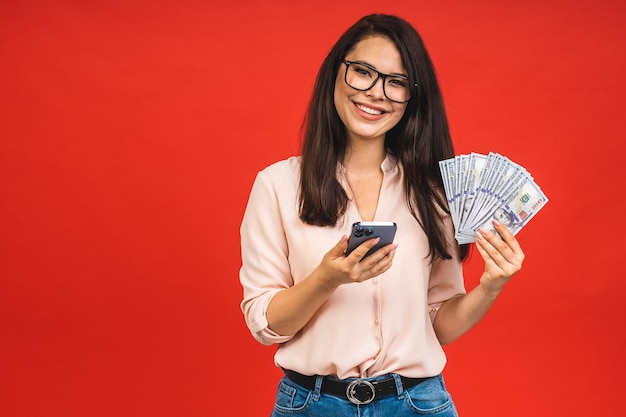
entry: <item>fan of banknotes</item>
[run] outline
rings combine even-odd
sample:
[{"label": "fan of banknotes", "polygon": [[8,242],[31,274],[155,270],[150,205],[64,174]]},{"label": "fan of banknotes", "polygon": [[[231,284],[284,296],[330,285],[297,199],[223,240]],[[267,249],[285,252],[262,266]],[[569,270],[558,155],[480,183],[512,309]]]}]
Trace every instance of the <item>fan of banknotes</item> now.
[{"label": "fan of banknotes", "polygon": [[455,237],[459,244],[471,243],[476,240],[476,231],[482,228],[494,231],[493,219],[497,219],[508,227],[515,236],[548,201],[548,199],[527,170],[504,156],[494,153],[487,155],[472,153],[441,161],[439,165],[455,231]]}]

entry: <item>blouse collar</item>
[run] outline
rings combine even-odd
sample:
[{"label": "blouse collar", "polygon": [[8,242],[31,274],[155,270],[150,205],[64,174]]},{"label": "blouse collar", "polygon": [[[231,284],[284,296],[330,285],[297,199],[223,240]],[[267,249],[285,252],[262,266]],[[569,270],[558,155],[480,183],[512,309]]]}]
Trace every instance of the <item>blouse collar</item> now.
[{"label": "blouse collar", "polygon": [[[381,168],[385,173],[390,172],[396,169],[398,165],[398,162],[396,157],[388,153],[387,153],[385,158],[381,164]],[[340,162],[338,162],[337,167],[337,172],[344,176],[345,176],[346,170],[345,166]]]}]

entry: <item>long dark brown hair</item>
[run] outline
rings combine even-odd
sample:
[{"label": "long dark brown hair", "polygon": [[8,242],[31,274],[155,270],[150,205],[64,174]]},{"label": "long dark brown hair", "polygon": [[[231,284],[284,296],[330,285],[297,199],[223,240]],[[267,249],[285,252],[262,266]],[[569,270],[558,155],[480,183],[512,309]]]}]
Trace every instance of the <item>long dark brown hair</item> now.
[{"label": "long dark brown hair", "polygon": [[[376,14],[362,17],[340,37],[323,62],[319,71],[303,126],[302,158],[300,192],[300,219],[306,223],[321,226],[334,226],[347,209],[348,196],[336,177],[337,163],[344,160],[347,144],[345,127],[339,117],[334,104],[335,79],[341,63],[351,49],[360,41],[370,36],[382,35],[394,43],[400,54],[411,84],[411,97],[401,121],[385,135],[385,145],[388,152],[396,157],[403,169],[407,203],[411,212],[425,232],[429,240],[431,260],[437,257],[451,259],[451,242],[447,242],[440,213],[449,211],[443,196],[443,185],[437,161],[453,157],[454,151],[442,97],[433,65],[421,38],[415,29],[404,19],[389,15]],[[461,259],[466,259],[469,245],[463,245],[455,251]]]}]

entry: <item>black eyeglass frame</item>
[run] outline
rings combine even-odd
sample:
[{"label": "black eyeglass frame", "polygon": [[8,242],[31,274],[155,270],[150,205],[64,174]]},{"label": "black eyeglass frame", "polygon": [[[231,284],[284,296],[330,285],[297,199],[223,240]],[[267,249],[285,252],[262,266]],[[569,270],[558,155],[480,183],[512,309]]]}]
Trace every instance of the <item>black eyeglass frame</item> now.
[{"label": "black eyeglass frame", "polygon": [[[383,73],[378,70],[372,66],[368,64],[362,62],[356,61],[349,61],[345,59],[341,61],[346,65],[344,77],[344,81],[349,87],[354,89],[358,91],[367,91],[374,87],[379,79],[382,77],[383,88],[383,92],[386,98],[391,101],[397,103],[403,104],[408,102],[411,97],[409,88],[409,97],[404,101],[400,101],[394,100],[388,97],[386,93],[385,82],[387,77],[391,77],[403,79],[409,81],[408,77],[402,75],[394,74],[389,74]],[[377,76],[372,83],[368,88],[364,89],[357,88],[348,83],[347,78],[349,68],[351,64],[356,64],[361,65],[377,73]],[[417,87],[416,82],[413,87]]]}]

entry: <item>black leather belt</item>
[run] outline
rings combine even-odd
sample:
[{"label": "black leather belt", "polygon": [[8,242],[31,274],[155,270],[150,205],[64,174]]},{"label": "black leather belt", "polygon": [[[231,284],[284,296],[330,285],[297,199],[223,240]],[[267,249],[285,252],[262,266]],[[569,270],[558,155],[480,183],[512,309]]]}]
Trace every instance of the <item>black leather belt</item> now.
[{"label": "black leather belt", "polygon": [[[375,399],[398,394],[395,379],[391,377],[382,380],[370,381],[364,379],[338,380],[324,376],[321,386],[321,393],[324,393],[348,399],[352,403],[361,405],[370,403]],[[315,390],[316,376],[308,376],[289,370],[285,370],[286,375],[290,380],[307,389]],[[429,378],[408,378],[400,376],[403,388],[408,389],[417,385]]]}]

